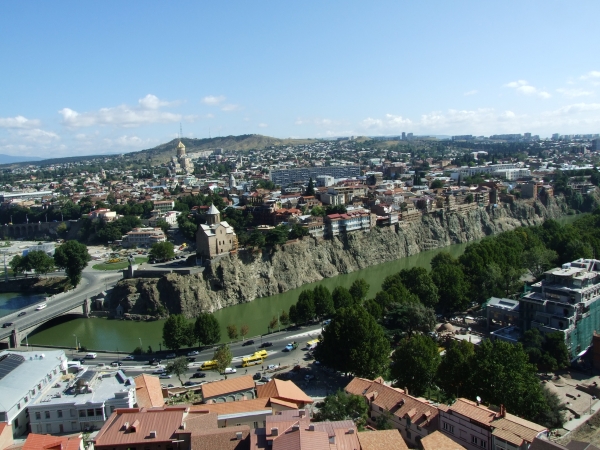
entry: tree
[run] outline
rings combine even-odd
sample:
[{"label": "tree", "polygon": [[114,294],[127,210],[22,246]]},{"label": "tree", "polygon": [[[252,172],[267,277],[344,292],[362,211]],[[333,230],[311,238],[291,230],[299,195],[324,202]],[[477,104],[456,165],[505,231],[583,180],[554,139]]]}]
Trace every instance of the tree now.
[{"label": "tree", "polygon": [[385,327],[392,336],[399,336],[406,332],[410,338],[417,331],[425,333],[431,332],[435,326],[436,320],[433,309],[424,307],[421,303],[407,303],[405,304],[392,304],[389,309],[384,322]]},{"label": "tree", "polygon": [[353,306],[354,302],[353,298],[349,291],[344,287],[338,286],[332,291],[332,296],[334,304],[334,308],[337,310],[343,308]]},{"label": "tree", "polygon": [[15,277],[24,271],[24,267],[23,258],[21,255],[14,255],[9,264],[12,270]]},{"label": "tree", "polygon": [[242,340],[244,340],[245,336],[247,335],[249,331],[249,327],[247,324],[243,324],[240,328],[240,335],[242,336]]},{"label": "tree", "polygon": [[286,243],[288,238],[289,231],[287,225],[281,224],[270,230],[268,232],[266,236],[266,244],[271,246],[282,245]]},{"label": "tree", "polygon": [[220,326],[216,318],[212,314],[206,313],[201,313],[196,319],[194,326],[194,334],[200,345],[212,345],[218,343],[221,338]]},{"label": "tree", "polygon": [[459,341],[451,340],[442,359],[437,372],[437,383],[445,392],[448,396],[460,396],[463,391],[463,386],[469,379],[470,375],[469,370],[470,360],[474,355],[474,344],[464,340]]},{"label": "tree", "polygon": [[253,247],[262,248],[264,247],[266,243],[266,239],[264,234],[258,230],[254,230],[250,235],[248,239],[247,244]]},{"label": "tree", "polygon": [[441,180],[437,179],[433,181],[430,186],[430,189],[437,189],[445,187],[444,186],[444,182]]},{"label": "tree", "polygon": [[227,333],[230,340],[236,339],[238,336],[238,331],[236,325],[232,324],[228,324],[230,325],[227,325]]},{"label": "tree", "polygon": [[166,235],[168,231],[171,227],[172,226],[163,219],[159,219],[156,223],[156,226],[160,228],[163,232]]},{"label": "tree", "polygon": [[367,311],[374,319],[379,320],[383,317],[383,310],[377,301],[373,299],[367,299],[363,304],[363,306]]},{"label": "tree", "polygon": [[541,390],[545,401],[545,405],[536,415],[534,422],[546,427],[549,429],[553,429],[562,428],[566,421],[565,412],[565,406],[561,401],[557,394],[545,387]]},{"label": "tree", "polygon": [[374,378],[385,373],[389,364],[389,354],[390,350],[389,343],[382,328],[368,312],[360,305],[352,307],[339,309],[331,322],[323,331],[323,339],[315,350],[315,358],[328,366],[340,371],[362,377]]},{"label": "tree", "polygon": [[318,422],[325,421],[332,421],[353,420],[359,426],[366,424],[369,407],[364,397],[359,395],[349,394],[339,389],[336,393],[326,396],[322,402],[317,403],[318,410],[315,414],[314,420]]},{"label": "tree", "polygon": [[91,259],[86,246],[74,240],[71,240],[64,243],[55,250],[54,259],[56,266],[64,269],[71,284],[75,287],[79,284],[83,270]]},{"label": "tree", "polygon": [[440,362],[440,358],[437,345],[435,341],[426,335],[416,335],[401,341],[392,356],[391,373],[396,385],[402,388],[407,387],[411,395],[416,396],[424,395],[426,391],[433,383]]},{"label": "tree", "polygon": [[269,323],[269,329],[274,331],[275,328],[278,327],[280,320],[279,316],[275,314]]},{"label": "tree", "polygon": [[306,290],[301,292],[301,293],[296,304],[296,316],[297,320],[296,323],[307,323],[312,320],[315,316],[315,305],[313,296],[313,292],[309,290]]},{"label": "tree", "polygon": [[290,323],[290,315],[284,310],[283,309],[279,317],[279,322],[285,327],[287,327]]},{"label": "tree", "polygon": [[158,260],[163,260],[172,258],[175,256],[174,249],[174,245],[170,242],[164,241],[166,242],[160,242],[153,244],[149,253],[150,258]]},{"label": "tree", "polygon": [[[437,287],[439,298],[438,308],[442,310],[457,311],[462,311],[469,305],[469,294],[471,287],[466,279],[463,271],[457,260],[453,258],[448,254],[449,260],[443,252],[435,256],[432,261],[431,279]],[[438,256],[439,260],[435,261]]]},{"label": "tree", "polygon": [[314,288],[313,293],[313,300],[315,308],[315,314],[320,318],[327,317],[335,313],[335,309],[332,295],[326,286],[319,285]]},{"label": "tree", "polygon": [[309,182],[306,190],[304,195],[307,196],[314,196],[315,194],[314,184],[313,181],[312,176],[309,180]]},{"label": "tree", "polygon": [[229,347],[227,344],[225,344],[216,349],[214,353],[213,358],[217,363],[217,369],[220,373],[224,373],[225,369],[230,366],[233,356]]},{"label": "tree", "polygon": [[163,326],[163,340],[164,344],[167,348],[175,351],[184,346],[189,344],[191,339],[189,335],[194,335],[193,330],[185,317],[180,314],[173,314],[168,317]]},{"label": "tree", "polygon": [[165,369],[167,373],[171,373],[177,376],[178,379],[183,387],[183,382],[181,376],[187,372],[188,368],[188,363],[187,358],[182,356],[175,359],[168,363]]},{"label": "tree", "polygon": [[375,427],[379,430],[386,430],[393,429],[394,427],[392,421],[392,414],[387,410],[385,410],[379,414],[376,418],[375,423]]},{"label": "tree", "polygon": [[290,323],[297,324],[299,323],[299,321],[296,304],[294,304],[290,306],[288,315]]},{"label": "tree", "polygon": [[414,268],[401,270],[398,275],[403,284],[411,293],[415,294],[424,305],[428,307],[434,307],[438,302],[438,290],[429,273],[425,268],[419,267],[412,267]]},{"label": "tree", "polygon": [[54,269],[54,259],[47,254],[43,251],[30,251],[24,258],[26,266],[30,270],[32,269],[41,274],[46,274]]},{"label": "tree", "polygon": [[368,293],[370,286],[364,279],[361,278],[354,281],[350,287],[349,291],[352,297],[356,303],[361,303],[366,297]]},{"label": "tree", "polygon": [[541,245],[533,248],[523,253],[523,263],[525,267],[532,275],[535,279],[539,279],[544,272],[552,268],[554,262],[558,259],[558,255],[555,251],[547,249]]}]

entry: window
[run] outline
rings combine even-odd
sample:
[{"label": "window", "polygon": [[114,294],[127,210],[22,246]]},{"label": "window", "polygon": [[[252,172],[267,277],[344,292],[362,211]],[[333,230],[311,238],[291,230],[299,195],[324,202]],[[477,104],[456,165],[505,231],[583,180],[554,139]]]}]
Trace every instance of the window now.
[{"label": "window", "polygon": [[46,419],[50,419],[50,412],[48,411],[43,412],[45,413],[45,417]]},{"label": "window", "polygon": [[35,411],[35,418],[38,420],[42,419],[41,418],[41,414],[38,410],[36,413]]},{"label": "window", "polygon": [[254,429],[258,428],[258,422],[255,421],[253,424],[253,428],[256,428]]},{"label": "window", "polygon": [[101,408],[96,408],[95,410],[96,416],[103,416],[103,409]]},{"label": "window", "polygon": [[452,434],[454,434],[454,427],[448,423],[447,422],[443,422],[443,429],[448,432]]},{"label": "window", "polygon": [[21,403],[19,401],[17,404],[17,407],[20,411],[21,407]]},{"label": "window", "polygon": [[46,429],[47,433],[51,433],[52,431],[52,425],[50,424],[46,424]]},{"label": "window", "polygon": [[87,412],[87,416],[89,417],[93,417],[94,415],[94,409],[88,409]]},{"label": "window", "polygon": [[43,433],[42,432],[42,426],[41,424],[37,424],[36,427],[38,435],[39,434]]},{"label": "window", "polygon": [[473,444],[477,445],[478,443],[478,439],[477,437],[472,435],[471,438],[472,438],[471,440],[472,444]]},{"label": "window", "polygon": [[379,409],[380,412],[383,412],[383,407],[380,406]]},{"label": "window", "polygon": [[58,410],[57,413],[58,418],[62,418],[63,417],[63,413],[62,410]]},{"label": "window", "polygon": [[407,439],[412,440],[411,432],[407,430],[406,433]]},{"label": "window", "polygon": [[86,417],[86,413],[85,410],[79,410],[79,417],[84,418]]},{"label": "window", "polygon": [[482,439],[480,439],[480,446],[485,449],[486,447],[487,449],[487,442]]},{"label": "window", "polygon": [[15,427],[18,428],[19,428],[19,423],[18,418],[15,418],[14,423],[15,423]]},{"label": "window", "polygon": [[70,415],[71,417],[75,417],[76,415],[76,411],[72,409],[70,411]]}]

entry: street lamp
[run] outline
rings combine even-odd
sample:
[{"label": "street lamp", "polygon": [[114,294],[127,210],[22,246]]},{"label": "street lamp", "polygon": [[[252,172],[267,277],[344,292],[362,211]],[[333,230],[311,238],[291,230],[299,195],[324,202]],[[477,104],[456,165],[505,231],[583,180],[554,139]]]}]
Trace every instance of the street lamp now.
[{"label": "street lamp", "polygon": [[142,342],[141,338],[139,338],[140,345],[140,349],[143,353],[143,349]]},{"label": "street lamp", "polygon": [[78,340],[77,337],[74,333],[73,336],[74,338],[75,336],[75,349],[79,348],[78,347],[78,342],[77,344]]}]

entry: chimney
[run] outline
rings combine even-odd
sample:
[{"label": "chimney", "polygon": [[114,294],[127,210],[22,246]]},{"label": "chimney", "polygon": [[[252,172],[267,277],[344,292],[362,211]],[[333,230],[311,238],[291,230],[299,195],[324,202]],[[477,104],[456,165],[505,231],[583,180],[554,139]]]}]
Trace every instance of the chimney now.
[{"label": "chimney", "polygon": [[336,441],[335,434],[334,436],[330,436],[329,439],[329,443],[335,445]]},{"label": "chimney", "polygon": [[236,440],[241,441],[243,436],[243,433],[241,432],[236,432]]},{"label": "chimney", "polygon": [[272,427],[271,430],[271,436],[278,436],[278,427]]},{"label": "chimney", "polygon": [[298,431],[300,427],[299,426],[298,424],[294,424],[292,427],[292,431]]},{"label": "chimney", "polygon": [[306,412],[305,410],[299,410],[299,417],[302,418],[305,416]]},{"label": "chimney", "polygon": [[314,424],[310,424],[308,430],[311,431],[315,431],[315,429]]},{"label": "chimney", "polygon": [[348,434],[354,434],[354,432],[355,432],[353,428],[349,428],[348,431],[347,435]]},{"label": "chimney", "polygon": [[149,436],[151,438],[156,438],[157,432],[155,431],[150,431]]},{"label": "chimney", "polygon": [[500,406],[500,417],[506,417],[506,410],[504,405],[502,403]]}]

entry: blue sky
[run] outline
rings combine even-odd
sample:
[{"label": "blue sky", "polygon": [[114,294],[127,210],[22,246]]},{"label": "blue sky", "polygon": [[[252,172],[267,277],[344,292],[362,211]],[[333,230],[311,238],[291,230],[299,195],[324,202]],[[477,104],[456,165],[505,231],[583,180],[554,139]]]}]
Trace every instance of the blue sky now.
[{"label": "blue sky", "polygon": [[418,134],[493,134],[500,133],[567,134],[600,132],[600,43],[597,20],[600,12],[600,2],[544,0],[462,1],[229,1],[217,2],[185,1],[168,2],[150,1],[54,2],[5,0],[0,3],[0,82],[0,153],[46,157],[125,152],[152,147],[178,136],[180,122],[187,138],[257,133],[282,138],[357,135],[396,135],[403,131]]}]

